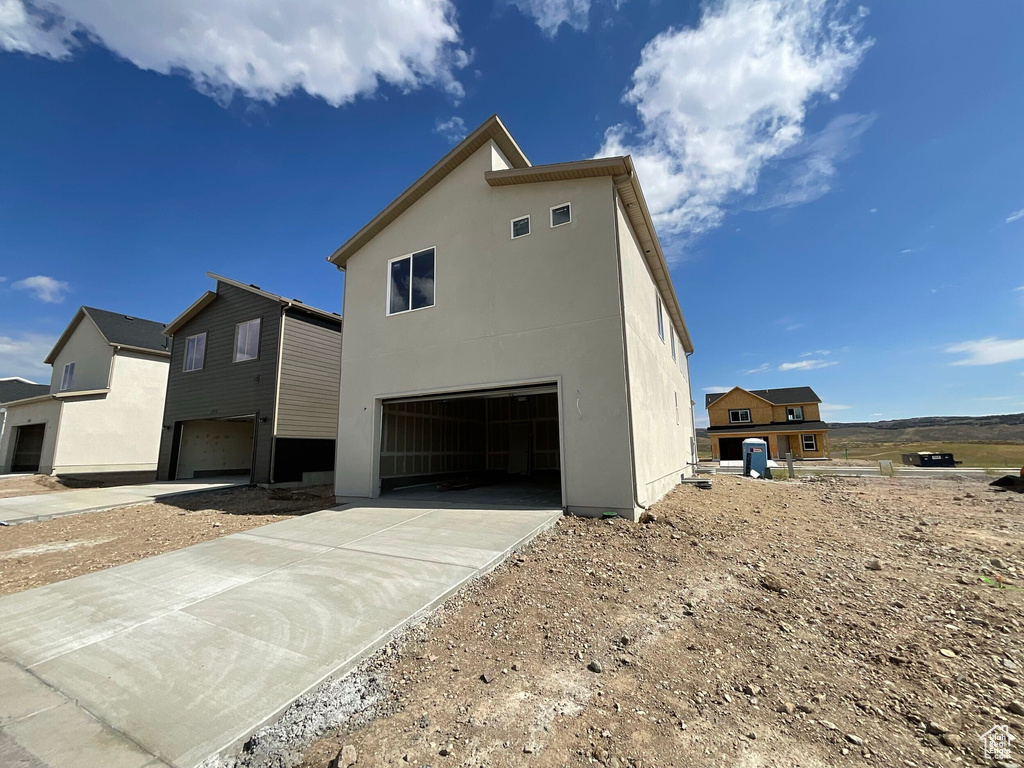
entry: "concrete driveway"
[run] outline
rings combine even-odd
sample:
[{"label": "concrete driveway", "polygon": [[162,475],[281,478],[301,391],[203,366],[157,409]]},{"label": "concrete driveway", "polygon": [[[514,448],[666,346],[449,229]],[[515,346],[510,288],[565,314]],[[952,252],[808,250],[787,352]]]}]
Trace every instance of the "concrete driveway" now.
[{"label": "concrete driveway", "polygon": [[48,519],[68,515],[152,502],[167,497],[219,489],[248,483],[248,477],[229,477],[197,480],[179,480],[143,484],[69,490],[50,493],[0,498],[0,521],[11,525]]},{"label": "concrete driveway", "polygon": [[346,672],[403,626],[438,605],[467,582],[492,569],[511,552],[557,521],[559,509],[475,508],[422,502],[391,506],[360,501],[359,505],[322,511],[0,599],[0,765],[135,768],[166,765],[187,768],[240,743],[255,729],[277,717],[293,700],[331,675]]}]

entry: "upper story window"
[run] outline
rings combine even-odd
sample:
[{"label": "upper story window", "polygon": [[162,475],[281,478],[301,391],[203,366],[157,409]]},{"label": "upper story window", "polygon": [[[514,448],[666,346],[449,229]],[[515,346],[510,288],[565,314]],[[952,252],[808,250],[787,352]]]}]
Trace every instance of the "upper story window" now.
[{"label": "upper story window", "polygon": [[261,322],[259,317],[236,325],[234,353],[234,362],[239,362],[257,359],[259,352],[259,342]]},{"label": "upper story window", "polygon": [[554,228],[571,222],[571,203],[566,203],[550,208],[551,227]]},{"label": "upper story window", "polygon": [[729,417],[730,423],[749,423],[751,420],[751,414],[749,409],[733,409],[729,411]]},{"label": "upper story window", "polygon": [[675,410],[676,424],[679,425],[680,423],[679,397],[678,391],[674,392],[675,398]]},{"label": "upper story window", "polygon": [[387,314],[392,315],[434,306],[435,300],[435,250],[433,247],[391,260],[388,265],[389,274]]},{"label": "upper story window", "polygon": [[185,355],[183,368],[184,372],[202,370],[204,366],[207,336],[207,332],[198,334],[187,337],[186,342]]},{"label": "upper story window", "polygon": [[663,304],[660,296],[656,296],[657,323],[659,336],[664,341],[665,337],[664,330],[664,319]]},{"label": "upper story window", "polygon": [[75,364],[73,361],[65,365],[63,371],[60,389],[62,391],[70,389],[73,383]]},{"label": "upper story window", "polygon": [[670,344],[672,357],[673,361],[677,359],[676,339],[675,336],[674,327],[670,326],[669,332],[670,334]]},{"label": "upper story window", "polygon": [[531,230],[530,225],[530,215],[519,217],[511,220],[511,238],[515,239],[529,235]]},{"label": "upper story window", "polygon": [[802,406],[786,407],[787,421],[802,421],[804,418]]}]

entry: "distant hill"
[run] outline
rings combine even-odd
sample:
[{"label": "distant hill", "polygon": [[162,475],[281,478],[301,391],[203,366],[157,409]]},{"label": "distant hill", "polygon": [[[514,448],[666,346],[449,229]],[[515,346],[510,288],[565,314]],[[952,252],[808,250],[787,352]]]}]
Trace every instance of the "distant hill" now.
[{"label": "distant hill", "polygon": [[894,443],[939,441],[943,442],[1024,443],[1024,413],[973,417],[922,417],[887,421],[852,423],[830,422],[830,441],[833,445],[846,442]]},{"label": "distant hill", "polygon": [[[939,442],[1024,443],[1024,413],[973,417],[922,417],[885,421],[852,423],[830,422],[830,443],[913,443],[934,441]],[[707,438],[707,429],[697,429],[698,438]]]}]

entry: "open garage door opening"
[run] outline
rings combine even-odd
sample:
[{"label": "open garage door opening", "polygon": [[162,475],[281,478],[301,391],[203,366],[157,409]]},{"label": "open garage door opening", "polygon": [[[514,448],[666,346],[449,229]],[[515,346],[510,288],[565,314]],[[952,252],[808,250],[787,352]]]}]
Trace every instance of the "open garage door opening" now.
[{"label": "open garage door opening", "polygon": [[178,422],[175,426],[176,432],[172,452],[171,467],[176,467],[173,479],[252,476],[254,449],[254,416],[193,420]]},{"label": "open garage door opening", "polygon": [[461,392],[383,402],[379,478],[381,493],[409,498],[442,499],[460,502],[562,507],[561,456],[559,430],[559,403],[556,385],[472,392]]}]

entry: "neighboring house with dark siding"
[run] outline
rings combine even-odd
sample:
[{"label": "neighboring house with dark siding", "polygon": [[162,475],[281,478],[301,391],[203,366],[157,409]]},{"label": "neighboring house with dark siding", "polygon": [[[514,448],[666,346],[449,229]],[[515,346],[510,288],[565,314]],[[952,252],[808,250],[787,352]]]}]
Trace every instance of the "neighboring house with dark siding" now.
[{"label": "neighboring house with dark siding", "polygon": [[262,484],[303,481],[328,481],[333,470],[337,425],[342,317],[215,274],[207,274],[218,283],[165,328],[173,340],[161,439],[158,478],[179,479],[225,475],[248,475],[252,483]]}]

